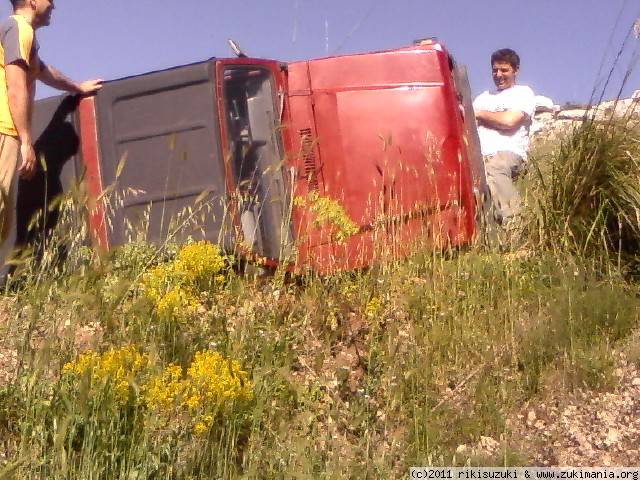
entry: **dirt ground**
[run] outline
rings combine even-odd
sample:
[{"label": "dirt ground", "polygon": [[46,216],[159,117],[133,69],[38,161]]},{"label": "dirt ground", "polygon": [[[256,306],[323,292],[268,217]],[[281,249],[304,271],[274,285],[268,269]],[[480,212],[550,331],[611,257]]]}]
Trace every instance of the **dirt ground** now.
[{"label": "dirt ground", "polygon": [[459,452],[468,454],[492,457],[499,456],[505,446],[513,451],[520,452],[535,466],[620,467],[640,465],[640,370],[636,352],[630,355],[629,345],[640,345],[640,332],[636,333],[615,355],[616,361],[614,373],[616,386],[610,391],[603,392],[580,390],[569,394],[561,389],[543,395],[544,400],[533,401],[521,408],[520,412],[507,420],[508,433],[502,438],[483,437],[476,445],[460,445]]},{"label": "dirt ground", "polygon": [[529,405],[515,421],[520,425],[513,430],[522,437],[523,452],[533,452],[532,459],[536,464],[546,466],[583,466],[587,467],[606,466],[633,466],[640,465],[640,372],[635,362],[630,361],[625,353],[618,352],[615,373],[617,385],[613,391],[609,392],[580,391],[568,397],[550,397],[550,401],[536,405]]},{"label": "dirt ground", "polygon": [[[632,466],[640,464],[640,332],[638,330],[615,354],[615,387],[606,393],[587,390],[570,393],[561,388],[545,394],[521,408],[519,412],[507,420],[507,433],[501,438],[482,437],[476,445],[460,445],[459,453],[495,457],[505,447],[523,453],[532,465],[548,466]],[[0,337],[0,388],[14,380],[20,361],[14,342],[5,335]],[[98,325],[89,325],[72,332],[75,346],[81,350],[93,347],[102,334]],[[0,321],[6,322],[6,305],[0,305]]]}]

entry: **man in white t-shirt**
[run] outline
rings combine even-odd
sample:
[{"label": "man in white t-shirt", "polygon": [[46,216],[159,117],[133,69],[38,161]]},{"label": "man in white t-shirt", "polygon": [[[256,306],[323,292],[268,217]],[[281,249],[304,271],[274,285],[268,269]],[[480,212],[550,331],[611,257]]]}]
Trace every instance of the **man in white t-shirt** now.
[{"label": "man in white t-shirt", "polygon": [[497,89],[493,91],[485,91],[476,98],[473,104],[477,121],[482,153],[484,157],[487,179],[492,196],[496,219],[504,225],[519,212],[520,196],[513,182],[522,170],[525,163],[529,144],[529,130],[535,109],[535,94],[529,87],[515,84],[520,65],[520,59],[517,53],[510,49],[502,49],[492,53],[491,62],[494,82]]}]

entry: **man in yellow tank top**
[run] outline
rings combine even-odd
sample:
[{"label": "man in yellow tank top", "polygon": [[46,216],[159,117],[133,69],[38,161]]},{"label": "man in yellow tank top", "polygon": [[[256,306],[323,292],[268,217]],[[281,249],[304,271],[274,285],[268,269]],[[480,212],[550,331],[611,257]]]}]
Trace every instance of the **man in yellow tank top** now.
[{"label": "man in yellow tank top", "polygon": [[[95,80],[79,83],[74,82],[53,67],[46,64],[41,60],[38,53],[39,47],[36,37],[36,30],[49,25],[54,5],[54,0],[11,0],[14,14],[0,23],[0,244],[5,242],[9,234],[15,209],[12,188],[14,176],[17,171],[26,178],[32,177],[36,170],[36,158],[31,130],[31,122],[35,91],[35,81],[39,80],[54,88],[78,94],[89,94],[99,90],[102,80]],[[22,160],[18,167],[18,157]]]}]

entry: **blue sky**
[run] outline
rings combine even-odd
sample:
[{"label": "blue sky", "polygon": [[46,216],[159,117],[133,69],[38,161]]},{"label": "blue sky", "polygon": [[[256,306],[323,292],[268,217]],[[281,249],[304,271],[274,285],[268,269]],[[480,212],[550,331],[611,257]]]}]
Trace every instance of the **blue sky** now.
[{"label": "blue sky", "polygon": [[[51,27],[38,31],[42,58],[77,79],[99,77],[110,79],[204,59],[213,56],[230,57],[225,39],[234,37],[251,56],[289,61],[333,55],[394,48],[409,44],[416,38],[436,36],[448,47],[458,61],[469,66],[473,92],[477,93],[492,87],[488,57],[493,50],[507,46],[516,49],[522,56],[521,83],[530,85],[537,93],[549,96],[557,103],[589,101],[594,88],[607,74],[619,49],[625,44],[622,59],[614,69],[612,85],[606,97],[613,97],[631,63],[637,59],[640,43],[633,35],[627,38],[630,26],[640,15],[640,2],[636,0],[397,0],[185,0],[173,2],[169,0],[57,0]],[[624,95],[640,88],[640,68],[638,64],[629,80]],[[47,96],[55,92],[42,87],[38,96]],[[8,0],[2,13],[9,14]]]}]

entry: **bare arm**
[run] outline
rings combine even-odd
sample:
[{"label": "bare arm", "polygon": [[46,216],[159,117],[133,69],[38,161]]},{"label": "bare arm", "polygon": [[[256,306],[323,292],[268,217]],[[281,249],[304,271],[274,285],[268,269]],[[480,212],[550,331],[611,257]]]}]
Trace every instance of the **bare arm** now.
[{"label": "bare arm", "polygon": [[498,130],[513,130],[518,128],[523,125],[527,118],[526,114],[520,111],[510,111],[494,112],[483,110],[478,110],[475,115],[479,125]]},{"label": "bare arm", "polygon": [[31,100],[28,79],[27,65],[20,61],[6,65],[5,70],[7,82],[9,106],[12,118],[21,143],[20,149],[22,157],[22,162],[19,169],[20,174],[29,178],[35,173],[36,163],[35,151],[34,153],[29,113]]},{"label": "bare arm", "polygon": [[73,81],[67,77],[54,67],[42,63],[42,67],[38,74],[38,79],[47,85],[54,88],[76,94],[89,94],[95,92],[101,88],[102,81],[101,79],[91,80],[79,83]]}]

